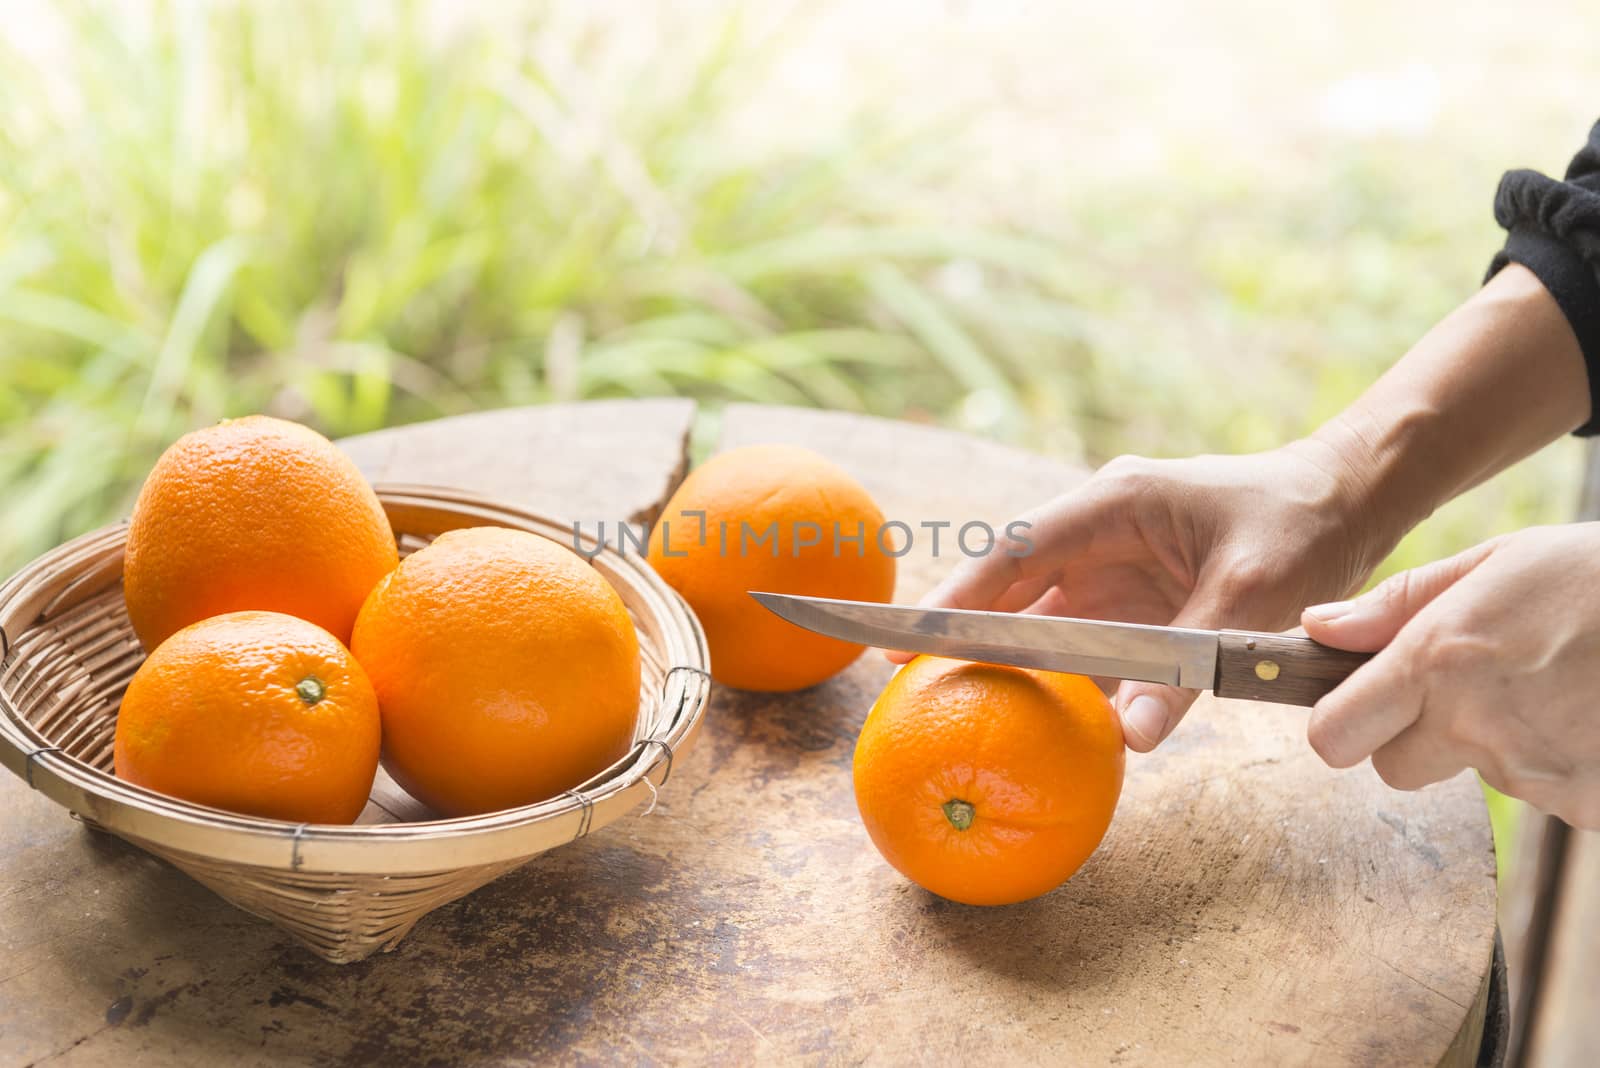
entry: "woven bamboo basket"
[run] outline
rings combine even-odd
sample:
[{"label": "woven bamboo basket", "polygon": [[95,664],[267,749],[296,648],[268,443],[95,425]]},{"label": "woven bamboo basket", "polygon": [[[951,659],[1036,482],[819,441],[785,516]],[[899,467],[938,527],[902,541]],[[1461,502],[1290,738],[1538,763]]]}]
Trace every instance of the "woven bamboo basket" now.
[{"label": "woven bamboo basket", "polygon": [[[112,832],[168,861],[237,906],[275,923],[329,962],[347,963],[395,946],[427,912],[464,895],[550,849],[590,833],[655,800],[678,755],[695,735],[709,699],[708,653],[702,629],[683,601],[644,563],[586,539],[585,552],[624,600],[638,630],[641,650],[641,696],[633,746],[626,758],[564,795],[534,805],[473,817],[440,820],[380,771],[367,807],[356,825],[306,825],[245,816],[181,801],[123,782],[112,775],[112,745],[120,695],[144,656],[126,614],[121,582],[126,523],[84,535],[37,559],[0,586],[0,763],[88,824]],[[528,530],[571,545],[571,529],[526,511],[447,489],[381,485],[377,488],[404,555],[449,529],[490,524]]]}]

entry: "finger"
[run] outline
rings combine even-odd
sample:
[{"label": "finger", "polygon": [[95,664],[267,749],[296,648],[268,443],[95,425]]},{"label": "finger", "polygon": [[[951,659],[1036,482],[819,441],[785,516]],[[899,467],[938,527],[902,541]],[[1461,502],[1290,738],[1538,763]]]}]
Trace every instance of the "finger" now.
[{"label": "finger", "polygon": [[[1056,579],[1061,559],[1087,548],[1109,502],[1098,493],[1078,492],[1065,494],[1005,525],[991,551],[982,556],[962,560],[951,573],[918,602],[923,607],[1016,611],[1035,602]],[[904,665],[917,654],[898,649],[883,652],[889,662]]]},{"label": "finger", "polygon": [[[1171,733],[1198,697],[1197,691],[1138,681],[1127,681],[1122,684],[1113,703],[1122,722],[1125,744],[1136,752],[1150,752]],[[1213,628],[1221,623],[1219,603],[1209,587],[1196,592],[1171,621],[1174,627]]]},{"label": "finger", "polygon": [[1403,637],[1388,646],[1315,704],[1308,722],[1307,735],[1311,747],[1331,768],[1353,767],[1412,726],[1420,717],[1425,695],[1411,665],[1414,659]]},{"label": "finger", "polygon": [[1429,723],[1424,713],[1418,720],[1372,753],[1371,762],[1374,769],[1385,783],[1397,790],[1414,790],[1452,778],[1469,766],[1469,756],[1461,751]]},{"label": "finger", "polygon": [[1016,585],[1040,578],[1057,570],[1063,560],[1088,548],[1112,501],[1101,492],[1086,489],[1065,494],[1007,524],[1000,532],[993,549],[984,555],[965,559],[920,602],[923,606],[986,610],[993,608],[1000,597]]},{"label": "finger", "polygon": [[1555,810],[1552,814],[1556,815],[1576,829],[1588,831],[1600,831],[1600,782],[1594,776],[1580,781],[1568,793],[1563,801],[1553,806]]},{"label": "finger", "polygon": [[1353,600],[1310,606],[1302,612],[1302,623],[1309,637],[1324,644],[1354,651],[1377,651],[1391,642],[1405,624],[1428,604],[1481,563],[1492,552],[1494,543],[1489,541],[1455,556],[1391,576],[1365,594]]},{"label": "finger", "polygon": [[1007,612],[1023,611],[1032,614],[1061,614],[1042,609],[1040,605],[1047,604],[1065,605],[1065,599],[1051,597],[1061,592],[1054,587],[1061,573],[1056,571],[1036,578],[1018,583],[1001,595],[990,608],[994,611]]},{"label": "finger", "polygon": [[1148,683],[1128,681],[1121,684],[1112,703],[1121,720],[1126,747],[1137,752],[1149,752],[1159,745],[1183,717],[1198,695],[1195,691]]},{"label": "finger", "polygon": [[1021,609],[1024,614],[1035,615],[1062,616],[1070,614],[1069,601],[1065,593],[1059,586],[1051,585],[1044,590],[1041,595]]}]

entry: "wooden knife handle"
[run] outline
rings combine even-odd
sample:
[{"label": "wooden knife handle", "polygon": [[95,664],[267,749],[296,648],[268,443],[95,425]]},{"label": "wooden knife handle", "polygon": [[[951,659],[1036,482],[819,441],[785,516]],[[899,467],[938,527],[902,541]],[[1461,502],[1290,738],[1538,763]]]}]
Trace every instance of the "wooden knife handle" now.
[{"label": "wooden knife handle", "polygon": [[1244,699],[1310,707],[1374,655],[1331,648],[1306,637],[1224,630],[1220,634],[1217,675],[1214,692],[1218,697]]}]

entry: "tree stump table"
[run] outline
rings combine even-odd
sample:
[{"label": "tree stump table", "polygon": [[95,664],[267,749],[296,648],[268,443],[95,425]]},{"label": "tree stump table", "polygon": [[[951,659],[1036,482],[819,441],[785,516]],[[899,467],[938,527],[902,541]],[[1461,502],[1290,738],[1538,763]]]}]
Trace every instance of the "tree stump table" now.
[{"label": "tree stump table", "polygon": [[[891,666],[870,653],[833,681],[794,695],[716,691],[700,741],[680,758],[656,808],[557,850],[424,919],[396,950],[353,965],[331,966],[161,862],[113,837],[88,831],[11,775],[0,787],[0,1063],[74,1065],[652,1063],[1474,1064],[1482,1042],[1495,933],[1495,864],[1485,806],[1470,774],[1414,794],[1390,792],[1368,767],[1332,772],[1304,744],[1305,710],[1205,699],[1157,753],[1130,757],[1125,791],[1109,836],[1082,871],[1058,891],[1023,905],[988,910],[951,904],[907,883],[878,857],[857,820],[849,779],[854,736]],[[343,443],[374,480],[453,484],[585,522],[653,519],[682,473],[694,409],[688,401],[619,401],[484,413],[359,437]],[[1082,479],[1084,471],[946,431],[840,414],[735,405],[722,416],[721,448],[764,440],[798,442],[830,455],[867,485],[892,520],[997,523]],[[914,599],[954,562],[921,539],[901,565],[898,599]]]}]

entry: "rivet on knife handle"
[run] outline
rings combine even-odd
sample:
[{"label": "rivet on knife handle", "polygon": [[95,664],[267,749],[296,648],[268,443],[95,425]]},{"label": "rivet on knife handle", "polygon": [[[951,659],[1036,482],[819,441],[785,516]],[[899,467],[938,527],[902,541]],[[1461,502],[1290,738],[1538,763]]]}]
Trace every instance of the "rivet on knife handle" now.
[{"label": "rivet on knife handle", "polygon": [[1217,677],[1214,691],[1217,697],[1246,699],[1309,707],[1334,688],[1374,654],[1333,649],[1305,637],[1224,630],[1219,635]]}]

